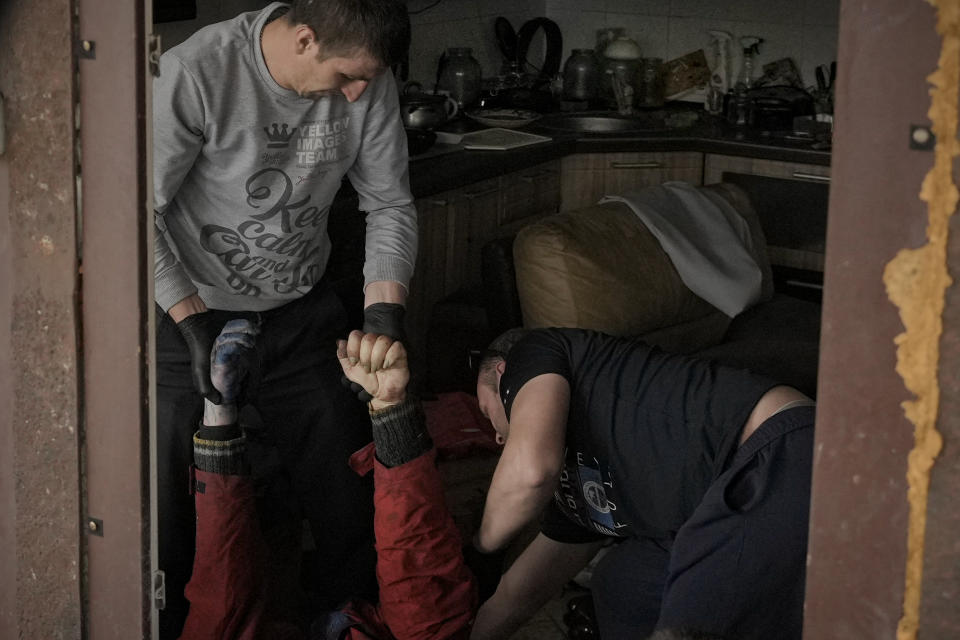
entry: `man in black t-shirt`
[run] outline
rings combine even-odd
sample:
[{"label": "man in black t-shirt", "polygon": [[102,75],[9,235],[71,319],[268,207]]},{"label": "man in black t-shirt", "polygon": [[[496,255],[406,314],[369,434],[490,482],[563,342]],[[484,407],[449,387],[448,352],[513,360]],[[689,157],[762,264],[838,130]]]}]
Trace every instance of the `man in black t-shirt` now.
[{"label": "man in black t-shirt", "polygon": [[477,394],[482,412],[490,419],[504,448],[488,494],[483,521],[473,543],[481,552],[499,550],[529,523],[542,516],[541,532],[504,575],[496,593],[479,611],[471,638],[506,637],[610,542],[616,542],[594,568],[591,584],[602,639],[641,638],[658,629],[681,629],[743,640],[754,638],[800,639],[814,413],[813,402],[800,392],[759,375],[684,356],[668,354],[641,342],[577,329],[512,330],[495,341],[482,360]]}]

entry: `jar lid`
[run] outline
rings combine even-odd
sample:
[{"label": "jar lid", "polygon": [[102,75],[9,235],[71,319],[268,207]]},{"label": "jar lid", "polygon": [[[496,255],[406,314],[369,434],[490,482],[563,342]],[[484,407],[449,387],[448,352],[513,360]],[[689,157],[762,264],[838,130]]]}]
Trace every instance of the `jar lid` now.
[{"label": "jar lid", "polygon": [[609,42],[604,51],[604,56],[611,59],[618,60],[635,60],[641,58],[641,50],[639,45],[633,40],[625,36],[618,36]]}]

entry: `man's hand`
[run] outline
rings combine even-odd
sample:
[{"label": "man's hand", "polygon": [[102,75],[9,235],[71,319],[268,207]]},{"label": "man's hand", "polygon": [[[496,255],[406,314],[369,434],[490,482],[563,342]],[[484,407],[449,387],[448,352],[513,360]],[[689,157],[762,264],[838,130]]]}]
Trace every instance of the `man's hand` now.
[{"label": "man's hand", "polygon": [[191,368],[194,386],[203,397],[214,404],[218,404],[222,401],[220,393],[213,385],[210,378],[210,372],[211,350],[214,340],[222,327],[217,326],[212,312],[208,311],[203,311],[186,316],[176,324],[187,345],[191,359]]},{"label": "man's hand", "polygon": [[252,370],[256,337],[260,332],[259,326],[248,319],[236,319],[227,322],[215,341],[209,356],[211,383],[221,396],[221,403],[215,404],[208,400],[205,401],[204,424],[208,426],[216,426],[235,423],[237,418],[237,402],[248,374]]},{"label": "man's hand", "polygon": [[356,331],[351,332],[347,340],[337,340],[337,356],[345,376],[349,381],[358,385],[369,394],[371,408],[377,410],[403,402],[406,398],[406,387],[410,377],[406,351],[402,343],[388,336]]}]

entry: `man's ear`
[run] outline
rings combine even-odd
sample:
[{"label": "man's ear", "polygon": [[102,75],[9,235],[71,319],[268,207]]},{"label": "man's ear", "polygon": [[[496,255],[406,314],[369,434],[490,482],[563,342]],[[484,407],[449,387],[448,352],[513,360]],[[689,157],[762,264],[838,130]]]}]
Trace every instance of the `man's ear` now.
[{"label": "man's ear", "polygon": [[305,24],[300,24],[295,28],[296,46],[296,52],[299,54],[303,53],[312,45],[316,47],[317,43],[316,33],[312,28]]},{"label": "man's ear", "polygon": [[498,376],[498,380],[501,375],[502,376],[505,370],[505,360],[499,358],[496,365],[496,369]]}]

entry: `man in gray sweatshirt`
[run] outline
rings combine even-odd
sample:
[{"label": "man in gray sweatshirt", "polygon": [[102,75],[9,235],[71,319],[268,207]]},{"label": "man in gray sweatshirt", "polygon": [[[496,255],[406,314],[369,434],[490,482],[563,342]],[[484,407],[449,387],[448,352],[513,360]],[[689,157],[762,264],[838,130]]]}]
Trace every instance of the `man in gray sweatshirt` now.
[{"label": "man in gray sweatshirt", "polygon": [[401,338],[406,291],[416,260],[417,222],[408,183],[406,138],[400,121],[396,85],[386,68],[401,58],[409,45],[409,21],[403,0],[294,0],[203,28],[186,41],[163,54],[154,88],[155,285],[158,308],[157,353],[158,389],[159,563],[166,576],[168,606],[161,617],[161,637],[177,637],[186,611],[183,588],[189,576],[193,552],[194,516],[188,481],[192,433],[201,416],[204,397],[215,403],[220,399],[208,376],[211,342],[230,318],[244,317],[260,323],[259,380],[249,399],[267,425],[284,425],[261,436],[277,453],[286,476],[280,510],[295,521],[309,521],[323,575],[310,588],[334,607],[343,593],[373,595],[372,486],[351,471],[343,460],[370,440],[369,419],[340,383],[340,366],[328,347],[347,328],[344,307],[323,276],[332,249],[326,228],[331,205],[344,177],[349,179],[367,216],[364,279],[364,330]]}]

